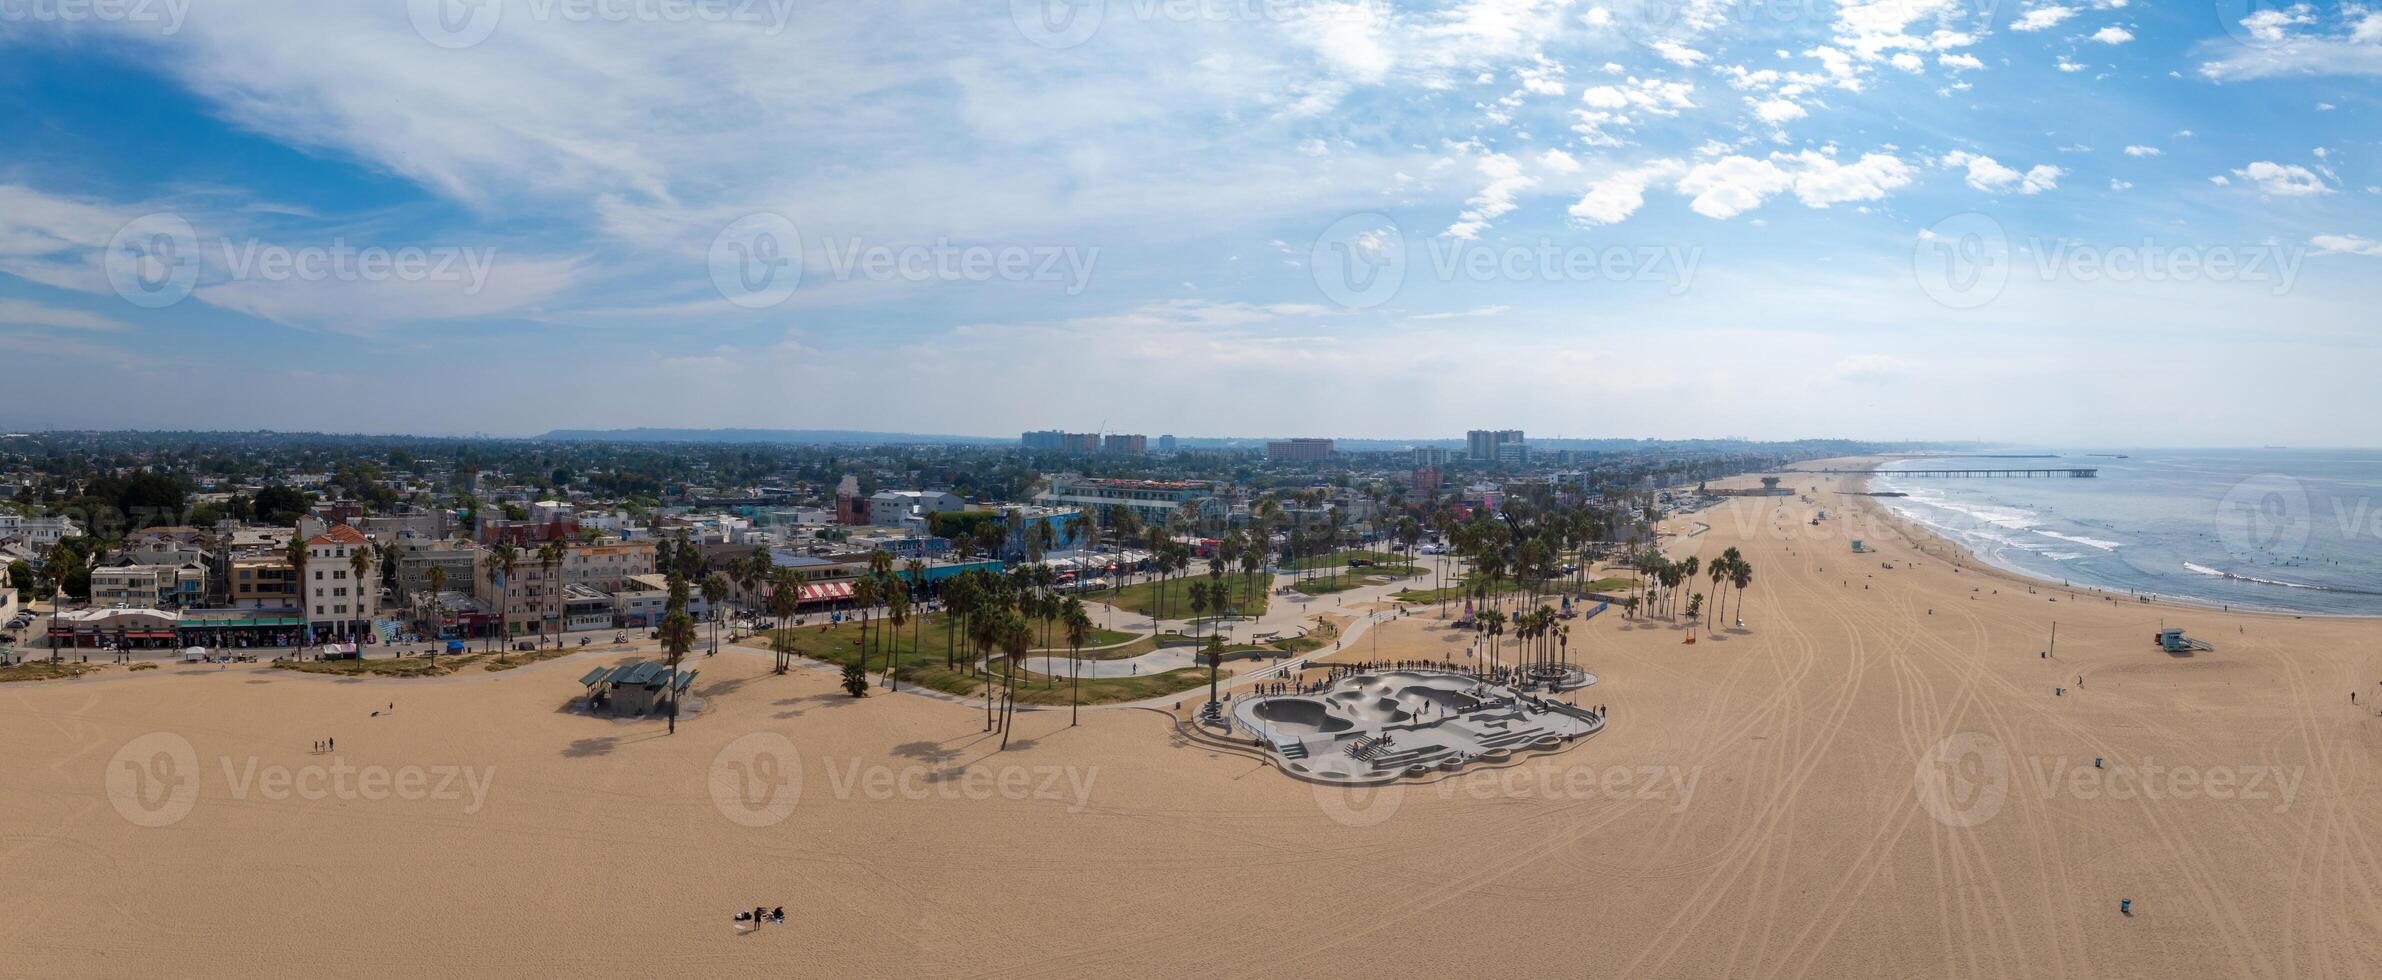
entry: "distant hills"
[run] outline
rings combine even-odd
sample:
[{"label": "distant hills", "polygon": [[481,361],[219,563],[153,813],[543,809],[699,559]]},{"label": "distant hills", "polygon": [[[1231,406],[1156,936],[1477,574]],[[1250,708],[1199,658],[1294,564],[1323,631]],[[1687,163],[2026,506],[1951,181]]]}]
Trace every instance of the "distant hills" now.
[{"label": "distant hills", "polygon": [[632,428],[601,430],[557,429],[533,438],[548,441],[666,443],[670,442],[709,443],[836,445],[885,445],[889,444],[938,445],[993,445],[1014,444],[1018,439],[933,434],[877,432],[844,430]]}]

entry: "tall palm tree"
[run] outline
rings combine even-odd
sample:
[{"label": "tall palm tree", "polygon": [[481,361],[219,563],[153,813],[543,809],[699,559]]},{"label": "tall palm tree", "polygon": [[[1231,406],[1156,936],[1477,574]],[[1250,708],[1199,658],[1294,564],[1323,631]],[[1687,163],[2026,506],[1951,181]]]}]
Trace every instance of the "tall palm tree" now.
[{"label": "tall palm tree", "polygon": [[1060,616],[1071,653],[1070,660],[1072,685],[1070,727],[1077,723],[1080,704],[1080,650],[1087,638],[1092,625],[1084,606],[1077,598],[1069,596],[1061,607]]},{"label": "tall palm tree", "polygon": [[1736,621],[1742,622],[1742,604],[1744,591],[1753,578],[1753,569],[1749,562],[1739,558],[1733,564],[1731,572],[1731,583],[1737,592]]},{"label": "tall palm tree", "polygon": [[519,570],[521,558],[518,548],[509,543],[499,543],[491,549],[486,560],[488,568],[494,578],[500,615],[500,629],[498,633],[501,644],[498,649],[500,662],[506,659],[506,651],[510,645],[510,604],[508,591],[511,577]]},{"label": "tall palm tree", "polygon": [[[377,592],[369,593],[365,590],[374,588],[370,581],[370,572],[373,567],[375,552],[373,546],[368,543],[363,546],[351,549],[349,560],[350,569],[355,582],[357,603],[355,608],[360,615],[367,607],[365,601],[368,595],[376,596]],[[370,620],[366,619],[366,629],[370,628]]]},{"label": "tall palm tree", "polygon": [[660,637],[671,670],[667,676],[668,708],[668,732],[674,735],[676,718],[679,712],[678,674],[681,663],[696,641],[695,628],[687,609],[689,588],[684,578],[673,571],[670,580],[670,596],[659,629]]},{"label": "tall palm tree", "polygon": [[770,592],[767,601],[768,611],[775,620],[776,628],[772,635],[772,647],[776,657],[776,672],[782,674],[789,670],[792,650],[791,638],[786,635],[786,623],[798,610],[800,598],[800,580],[792,568],[774,565],[768,577]]},{"label": "tall palm tree", "polygon": [[[1714,560],[1706,569],[1707,577],[1712,581],[1712,591],[1716,601],[1719,596],[1722,583],[1731,573],[1731,560],[1726,554]],[[1719,602],[1714,601],[1710,628],[1717,629],[1717,621],[1720,615]]]},{"label": "tall palm tree", "polygon": [[1031,629],[1024,617],[1012,611],[1002,613],[998,643],[1003,652],[1003,700],[1004,712],[1002,749],[1006,749],[1013,726],[1015,706],[1015,672],[1031,641]]},{"label": "tall palm tree", "polygon": [[436,655],[438,642],[442,637],[443,617],[441,607],[441,595],[447,582],[448,574],[443,566],[433,565],[428,570],[427,576],[430,594],[430,630],[432,645],[432,656]]},{"label": "tall palm tree", "polygon": [[863,575],[853,583],[853,601],[860,615],[859,661],[864,674],[867,667],[869,652],[868,642],[870,613],[879,600],[878,581],[873,575]]},{"label": "tall palm tree", "polygon": [[[565,560],[567,546],[558,540],[545,542],[537,551],[538,563],[544,571],[544,587],[551,593],[550,606],[554,612],[553,640],[556,647],[560,648],[562,641],[561,635],[564,624],[563,590],[559,572]],[[541,644],[545,638],[541,635]]]},{"label": "tall palm tree", "polygon": [[711,607],[711,653],[718,652],[721,622],[730,588],[730,576],[721,572],[713,572],[704,577],[701,586],[704,595]]},{"label": "tall palm tree", "polygon": [[898,690],[898,649],[901,628],[909,621],[911,605],[910,593],[888,577],[884,587],[886,592],[887,620],[891,627],[891,641],[883,644],[887,650],[885,677],[886,686],[891,690]]}]

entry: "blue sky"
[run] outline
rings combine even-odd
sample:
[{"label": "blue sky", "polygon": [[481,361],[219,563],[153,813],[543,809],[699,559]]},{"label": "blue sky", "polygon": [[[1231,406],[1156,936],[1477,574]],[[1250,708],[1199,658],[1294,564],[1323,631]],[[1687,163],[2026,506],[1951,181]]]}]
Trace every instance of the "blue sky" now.
[{"label": "blue sky", "polygon": [[2113,2],[1492,0],[1431,4],[1313,0],[1078,0],[820,5],[773,0],[426,0],[361,4],[138,0],[118,9],[23,0],[0,4],[0,354],[9,364],[0,425],[532,433],[555,427],[732,425],[999,434],[1046,426],[1223,435],[1445,436],[1488,425],[1547,435],[1941,438],[2092,444],[2382,444],[2373,309],[2382,281],[2382,167],[2376,167],[2382,12],[2359,6]]}]

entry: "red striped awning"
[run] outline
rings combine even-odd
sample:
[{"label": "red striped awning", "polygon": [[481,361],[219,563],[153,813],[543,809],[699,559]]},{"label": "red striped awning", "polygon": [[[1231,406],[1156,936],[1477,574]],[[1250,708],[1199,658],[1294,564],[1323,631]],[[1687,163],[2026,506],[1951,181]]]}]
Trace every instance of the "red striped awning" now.
[{"label": "red striped awning", "polygon": [[804,586],[801,596],[800,602],[844,601],[853,598],[853,585],[849,582],[830,582]]}]

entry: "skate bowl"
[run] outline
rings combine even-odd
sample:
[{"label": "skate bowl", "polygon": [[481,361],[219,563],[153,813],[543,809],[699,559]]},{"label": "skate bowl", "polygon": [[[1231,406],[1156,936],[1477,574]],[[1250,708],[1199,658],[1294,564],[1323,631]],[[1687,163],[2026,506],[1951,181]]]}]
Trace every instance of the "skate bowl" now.
[{"label": "skate bowl", "polygon": [[[1348,674],[1306,693],[1238,698],[1228,714],[1230,734],[1256,742],[1284,772],[1308,781],[1344,785],[1364,785],[1460,770],[1473,764],[1503,764],[1519,753],[1558,751],[1602,730],[1603,721],[1596,713],[1457,672],[1416,669]],[[1583,672],[1579,677],[1592,684],[1594,677]]]}]

